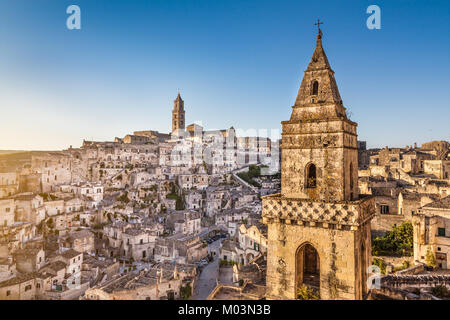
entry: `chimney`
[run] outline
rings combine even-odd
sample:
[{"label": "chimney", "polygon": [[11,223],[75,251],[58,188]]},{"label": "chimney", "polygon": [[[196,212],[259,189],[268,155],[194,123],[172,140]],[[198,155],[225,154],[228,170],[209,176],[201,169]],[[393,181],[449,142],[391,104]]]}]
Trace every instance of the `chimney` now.
[{"label": "chimney", "polygon": [[417,142],[414,142],[414,149],[418,148],[417,147]]}]

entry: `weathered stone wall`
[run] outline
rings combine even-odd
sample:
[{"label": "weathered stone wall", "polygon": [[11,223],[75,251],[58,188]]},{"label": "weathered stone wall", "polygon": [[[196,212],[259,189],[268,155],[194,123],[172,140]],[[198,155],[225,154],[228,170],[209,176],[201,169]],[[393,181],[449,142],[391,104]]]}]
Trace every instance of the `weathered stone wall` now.
[{"label": "weathered stone wall", "polygon": [[266,285],[268,289],[268,297],[280,299],[296,299],[296,255],[300,246],[306,243],[311,244],[318,252],[320,263],[320,289],[321,299],[358,299],[362,297],[355,287],[358,259],[353,249],[356,239],[354,231],[338,230],[293,225],[271,224],[268,233],[269,241]]}]

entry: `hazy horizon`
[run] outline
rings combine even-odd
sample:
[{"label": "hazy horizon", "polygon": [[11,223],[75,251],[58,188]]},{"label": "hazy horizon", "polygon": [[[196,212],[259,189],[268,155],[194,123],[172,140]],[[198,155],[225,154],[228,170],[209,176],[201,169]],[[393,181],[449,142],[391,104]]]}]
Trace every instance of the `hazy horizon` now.
[{"label": "hazy horizon", "polygon": [[[368,1],[206,1],[163,0],[118,2],[104,1],[85,1],[18,0],[0,2],[0,103],[2,110],[0,121],[0,150],[58,150],[81,146],[83,140],[108,141],[142,130],[170,131],[173,102],[179,89],[185,102],[187,124],[200,121],[207,130],[233,128],[264,130],[281,130],[280,122],[289,118],[304,71],[312,56],[317,30],[314,24],[318,17],[323,21],[323,43],[345,105],[358,125],[358,140],[367,141],[367,148],[414,145],[435,140],[450,140],[448,121],[450,117],[450,62],[448,58],[450,23],[443,12],[450,7],[449,1],[435,1],[431,7],[427,1],[380,1],[376,3],[381,9],[381,30],[369,30],[366,25]],[[68,30],[66,26],[66,8],[73,3],[81,7],[82,30]]]}]

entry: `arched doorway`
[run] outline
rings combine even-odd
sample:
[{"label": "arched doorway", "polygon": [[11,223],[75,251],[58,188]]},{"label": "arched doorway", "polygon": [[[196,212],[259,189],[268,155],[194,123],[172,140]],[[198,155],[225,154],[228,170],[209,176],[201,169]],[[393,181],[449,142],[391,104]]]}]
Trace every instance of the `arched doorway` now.
[{"label": "arched doorway", "polygon": [[311,289],[317,294],[321,293],[320,292],[320,260],[319,255],[316,249],[309,243],[305,243],[298,248],[296,255],[296,293],[302,285],[305,285]]}]

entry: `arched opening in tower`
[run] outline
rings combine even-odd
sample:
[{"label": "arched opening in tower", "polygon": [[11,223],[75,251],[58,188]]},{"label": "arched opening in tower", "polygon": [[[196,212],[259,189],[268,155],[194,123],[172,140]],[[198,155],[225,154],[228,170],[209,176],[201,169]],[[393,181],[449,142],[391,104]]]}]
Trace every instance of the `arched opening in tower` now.
[{"label": "arched opening in tower", "polygon": [[318,295],[320,294],[320,261],[318,252],[311,244],[307,243],[300,246],[297,251],[296,258],[296,291],[304,285],[305,285],[314,292]]},{"label": "arched opening in tower", "polygon": [[312,85],[312,95],[317,95],[318,93],[318,89],[319,85],[318,81],[314,81]]},{"label": "arched opening in tower", "polygon": [[307,166],[306,175],[307,178],[306,185],[307,188],[315,188],[316,186],[317,181],[316,170],[316,166],[312,163]]}]

